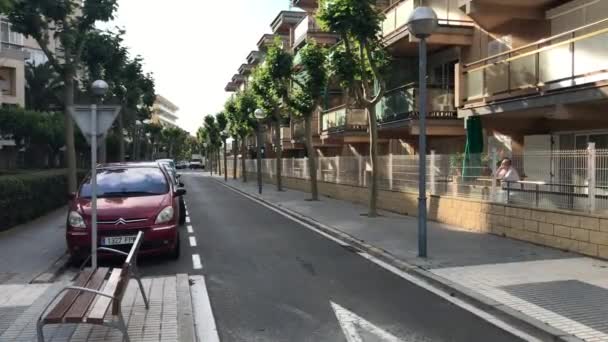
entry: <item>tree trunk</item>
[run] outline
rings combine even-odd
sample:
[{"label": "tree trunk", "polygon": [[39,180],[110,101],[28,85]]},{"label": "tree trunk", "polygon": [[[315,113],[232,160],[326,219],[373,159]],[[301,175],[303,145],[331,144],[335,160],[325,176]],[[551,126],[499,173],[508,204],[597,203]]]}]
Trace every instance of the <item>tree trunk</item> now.
[{"label": "tree trunk", "polygon": [[246,152],[247,154],[246,147],[246,141],[245,137],[241,137],[241,160],[242,178],[243,182],[247,183],[246,163]]},{"label": "tree trunk", "polygon": [[309,169],[312,201],[319,201],[318,192],[316,157],[316,153],[313,147],[312,138],[312,119],[313,113],[311,113],[305,117],[305,144],[308,156],[308,162]]},{"label": "tree trunk", "polygon": [[282,184],[282,151],[281,140],[280,123],[281,125],[280,119],[280,115],[277,115],[275,125],[275,136],[274,136],[276,152],[276,167],[277,187],[277,191],[283,191]]},{"label": "tree trunk", "polygon": [[[370,153],[371,175],[371,179],[369,183],[369,210],[368,214],[369,218],[377,216],[378,178],[377,176],[378,140],[376,112],[375,104],[367,108],[370,137]],[[364,171],[364,177],[366,174],[364,169]]]},{"label": "tree trunk", "polygon": [[233,146],[233,179],[236,180],[237,178],[237,173],[238,153],[238,138],[235,137],[234,139]]},{"label": "tree trunk", "polygon": [[225,139],[223,143],[224,147],[224,157],[223,155],[224,163],[224,180],[227,181],[228,179],[228,175],[227,158],[227,150],[226,141]]},{"label": "tree trunk", "polygon": [[118,116],[119,146],[119,161],[124,163],[125,159],[125,143],[123,131],[124,131],[124,117],[121,110]]},{"label": "tree trunk", "polygon": [[67,176],[68,180],[68,193],[76,192],[77,188],[76,157],[74,131],[74,124],[68,108],[74,104],[74,74],[71,72],[65,72],[63,76],[64,86],[64,121],[65,147],[66,145],[65,155],[68,172]]}]

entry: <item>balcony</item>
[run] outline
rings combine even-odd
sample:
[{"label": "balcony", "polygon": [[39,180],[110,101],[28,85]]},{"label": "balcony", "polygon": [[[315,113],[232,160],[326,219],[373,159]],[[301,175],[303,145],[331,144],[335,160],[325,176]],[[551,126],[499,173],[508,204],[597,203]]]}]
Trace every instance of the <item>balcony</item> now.
[{"label": "balcony", "polygon": [[261,52],[265,52],[272,44],[274,44],[276,38],[279,37],[284,47],[288,47],[289,45],[289,40],[290,40],[288,35],[287,35],[286,35],[264,34],[260,39],[257,44],[258,48]]},{"label": "balcony", "polygon": [[363,109],[357,109],[347,108],[346,105],[343,105],[324,112],[322,118],[322,130],[325,136],[338,133],[343,134],[351,132],[354,133],[366,133],[368,128],[368,123],[366,111]]},{"label": "balcony", "polygon": [[296,120],[292,120],[292,139],[296,141],[297,142],[302,142],[305,138],[305,124],[303,119],[298,119]]},{"label": "balcony", "polygon": [[255,51],[251,51],[247,57],[247,63],[253,66],[255,66],[259,64],[262,61],[263,57],[263,53],[259,51],[253,50]]},{"label": "balcony", "polygon": [[[458,0],[428,0],[427,5],[433,8],[437,14],[439,19],[439,29],[428,40],[430,51],[446,46],[454,45],[457,46],[464,46],[471,45],[474,31],[474,25],[470,18],[458,7]],[[417,54],[417,39],[409,34],[407,24],[411,14],[417,6],[419,1],[413,0],[402,0],[391,5],[384,11],[385,17],[382,27],[382,33],[385,44],[395,55],[402,56],[412,56]]]},{"label": "balcony", "polygon": [[537,0],[515,1],[477,0],[460,0],[459,6],[468,16],[472,18],[481,26],[488,30],[507,24],[516,20],[524,20],[528,21],[533,20],[544,21],[546,18],[546,11],[552,7],[565,2],[560,0]]},{"label": "balcony", "polygon": [[271,26],[273,33],[277,34],[290,35],[290,29],[295,26],[306,16],[306,12],[292,11],[281,11],[273,21],[271,24]]},{"label": "balcony", "polygon": [[238,71],[240,75],[244,75],[245,76],[250,75],[252,71],[254,68],[254,66],[250,64],[243,64],[239,67]]},{"label": "balcony", "polygon": [[[391,138],[396,138],[401,137],[405,134],[415,135],[419,133],[418,127],[419,111],[419,89],[417,83],[412,83],[388,91],[377,106],[376,113],[379,126],[382,137]],[[433,85],[428,85],[427,111],[427,133],[430,135],[460,135],[464,134],[463,123],[458,119],[454,101],[454,93],[453,89],[445,89],[444,87]]]},{"label": "balcony", "polygon": [[306,11],[307,12],[313,12],[318,9],[318,0],[291,0],[292,5],[295,7],[300,8]]},{"label": "balcony", "polygon": [[294,50],[298,49],[305,43],[310,39],[314,39],[318,44],[327,46],[335,44],[338,40],[338,36],[336,34],[327,32],[321,28],[313,17],[309,15],[304,18],[296,27],[294,33],[294,42],[293,46]]},{"label": "balcony", "polygon": [[475,114],[486,114],[545,107],[555,105],[566,105],[607,99],[608,81],[608,30],[606,26],[608,18],[598,22],[556,35],[552,37],[468,64],[456,66],[456,75],[461,77],[456,93],[460,116]]}]

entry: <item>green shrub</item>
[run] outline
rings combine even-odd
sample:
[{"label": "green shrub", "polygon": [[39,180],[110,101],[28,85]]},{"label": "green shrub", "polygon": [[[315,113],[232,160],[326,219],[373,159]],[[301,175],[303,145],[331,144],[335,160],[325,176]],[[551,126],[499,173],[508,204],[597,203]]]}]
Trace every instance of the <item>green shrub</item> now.
[{"label": "green shrub", "polygon": [[43,215],[52,210],[60,207],[66,204],[67,200],[67,179],[65,170],[51,170],[47,171],[0,176],[0,231],[5,230],[15,225],[26,222]]}]

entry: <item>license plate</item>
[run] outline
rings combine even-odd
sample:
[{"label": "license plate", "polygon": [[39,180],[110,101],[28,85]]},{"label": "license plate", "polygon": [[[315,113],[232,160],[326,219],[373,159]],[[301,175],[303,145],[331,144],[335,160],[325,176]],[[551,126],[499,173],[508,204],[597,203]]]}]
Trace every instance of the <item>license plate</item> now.
[{"label": "license plate", "polygon": [[123,245],[132,244],[135,242],[136,236],[118,236],[114,237],[106,237],[102,239],[102,245],[108,246],[117,245]]}]

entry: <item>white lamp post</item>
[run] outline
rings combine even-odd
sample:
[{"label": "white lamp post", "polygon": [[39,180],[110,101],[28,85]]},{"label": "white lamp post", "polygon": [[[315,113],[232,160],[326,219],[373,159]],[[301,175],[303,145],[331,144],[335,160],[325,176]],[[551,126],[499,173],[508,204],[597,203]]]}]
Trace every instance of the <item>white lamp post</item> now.
[{"label": "white lamp post", "polygon": [[426,80],[427,72],[427,44],[426,39],[431,36],[438,26],[438,21],[437,16],[433,9],[429,7],[419,7],[414,10],[409,19],[408,26],[410,33],[420,40],[419,47],[419,121],[420,128],[419,141],[419,191],[418,236],[418,257],[427,257],[427,238],[426,171],[426,125],[427,103],[427,84]]},{"label": "white lamp post", "polygon": [[[97,169],[97,156],[98,140],[103,139],[104,135],[111,126],[120,111],[120,106],[98,106],[95,102],[88,106],[70,106],[69,110],[72,117],[91,146],[91,259],[93,268],[97,268],[97,247],[98,243],[97,238]],[[93,95],[99,98],[103,97],[109,88],[107,82],[98,80],[92,83],[91,91]]]},{"label": "white lamp post", "polygon": [[262,166],[261,159],[263,139],[262,131],[263,129],[263,121],[265,118],[265,112],[259,108],[254,111],[254,115],[258,122],[257,137],[257,170],[258,186],[259,194],[262,194],[262,172],[261,168]]}]

